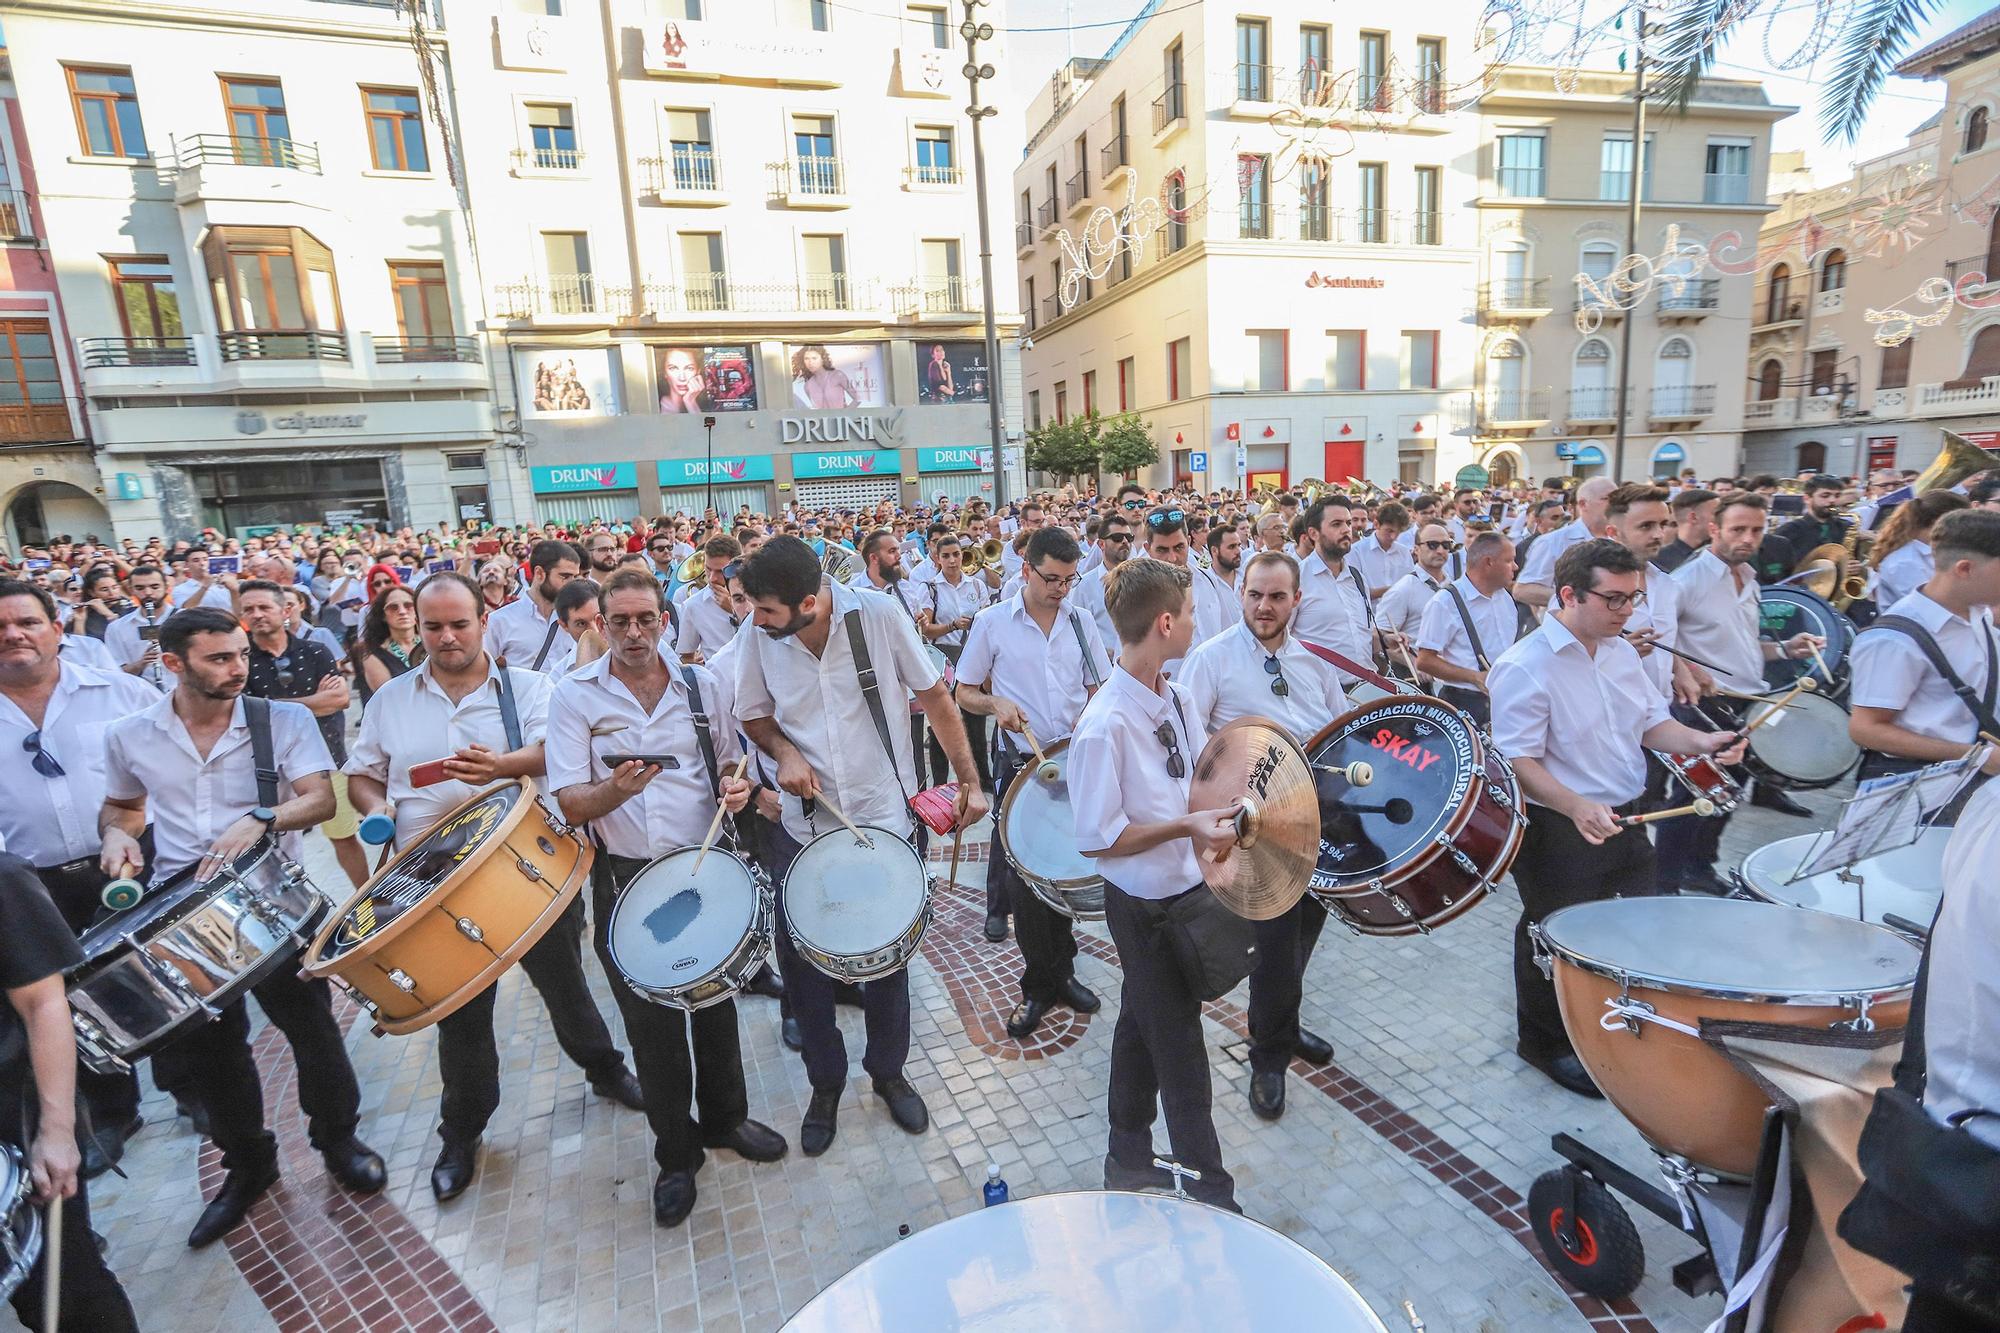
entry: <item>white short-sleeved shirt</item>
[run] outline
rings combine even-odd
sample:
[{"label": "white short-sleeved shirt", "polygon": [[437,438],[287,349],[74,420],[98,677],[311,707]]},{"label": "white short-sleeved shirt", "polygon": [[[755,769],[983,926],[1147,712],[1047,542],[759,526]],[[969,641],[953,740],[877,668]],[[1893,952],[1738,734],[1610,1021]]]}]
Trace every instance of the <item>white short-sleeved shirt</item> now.
[{"label": "white short-sleeved shirt", "polygon": [[[101,845],[97,819],[105,796],[106,733],[114,722],[150,708],[161,696],[138,678],[115,668],[101,669],[65,659],[38,728],[12,700],[0,694],[0,815],[0,831],[9,850],[41,867],[95,855]],[[38,731],[42,748],[62,767],[65,776],[48,779],[33,769],[33,753],[23,747],[27,737]]]},{"label": "white short-sleeved shirt", "polygon": [[1414,638],[1419,631],[1425,610],[1443,585],[1419,569],[1400,578],[1376,603],[1375,623],[1378,627]]},{"label": "white short-sleeved shirt", "polygon": [[[1851,706],[1897,710],[1897,725],[1933,739],[1970,743],[1979,731],[1974,718],[1954,691],[1933,668],[1918,644],[1899,629],[1870,627],[1857,637],[1852,653]],[[1949,665],[1982,700],[1989,683],[1989,645],[2000,644],[1989,608],[1978,609],[1971,620],[1956,616],[1919,590],[1889,605],[1889,614],[1912,619],[1930,632]]]},{"label": "white short-sleeved shirt", "polygon": [[1372,610],[1354,572],[1346,565],[1338,572],[1332,571],[1317,551],[1300,563],[1301,599],[1290,632],[1298,638],[1332,649],[1365,666],[1372,661]]},{"label": "white short-sleeved shirt", "polygon": [[1935,571],[1933,550],[1929,543],[1914,540],[1898,548],[1883,559],[1877,570],[1877,604],[1884,606],[1894,605],[1929,582]]},{"label": "white short-sleeved shirt", "polygon": [[[826,583],[833,619],[822,656],[816,656],[793,636],[777,640],[761,630],[744,636],[740,643],[735,695],[739,719],[773,718],[812,769],[828,797],[850,820],[907,833],[912,827],[906,800],[916,790],[909,728],[900,702],[907,692],[922,692],[942,679],[920,642],[911,620],[895,602],[882,594]],[[859,613],[865,643],[876,675],[894,757],[892,765],[863,695],[843,618],[850,612]],[[801,844],[839,822],[823,812],[808,821],[799,797],[783,795],[783,826]]]},{"label": "white short-sleeved shirt", "polygon": [[1022,707],[1037,741],[1044,747],[1071,734],[1092,690],[1107,678],[1112,665],[1091,618],[1065,599],[1045,636],[1020,595],[980,612],[967,636],[966,647],[957,668],[958,680],[985,684],[986,691],[1008,699]]},{"label": "white short-sleeved shirt", "polygon": [[1964,1123],[1969,1132],[2000,1149],[2000,1026],[2000,892],[1992,870],[2000,861],[2000,781],[1988,783],[1970,799],[1946,846],[1943,858],[1943,897],[1940,915],[1932,931],[1924,1035],[1928,1074],[1923,1104],[1939,1120],[1976,1108],[1989,1114],[1970,1116]]},{"label": "white short-sleeved shirt", "polygon": [[[1301,744],[1352,706],[1341,685],[1341,672],[1303,647],[1288,633],[1274,651],[1259,642],[1247,623],[1242,622],[1189,652],[1178,680],[1205,730],[1211,733],[1237,718],[1252,715],[1266,717],[1283,725]],[[1273,683],[1282,678],[1287,692],[1282,697],[1273,692]],[[1273,676],[1264,664],[1275,656],[1279,673]]]},{"label": "white short-sleeved shirt", "polygon": [[[1679,646],[1680,586],[1665,572],[1649,565],[1644,580],[1645,601],[1635,606],[1627,622],[1627,631],[1651,629],[1655,632],[1655,644],[1670,648]],[[1674,657],[1657,645],[1652,652],[1641,656],[1642,665],[1664,694],[1671,698]]]},{"label": "white short-sleeved shirt", "polygon": [[[142,628],[159,626],[176,608],[170,605],[157,606],[154,615],[149,621],[140,610],[135,610],[110,622],[105,628],[104,646],[120,668],[141,658],[150,644],[141,635]],[[162,692],[173,689],[173,677],[157,660],[144,674],[134,677]]]},{"label": "white short-sleeved shirt", "polygon": [[1460,577],[1434,595],[1424,610],[1417,640],[1417,650],[1434,650],[1449,664],[1471,672],[1481,670],[1458,605],[1449,590],[1455,588],[1463,598],[1487,662],[1492,663],[1513,643],[1520,623],[1515,603],[1504,589],[1491,594],[1482,593],[1468,578]]},{"label": "white short-sleeved shirt", "polygon": [[234,612],[234,601],[229,588],[218,582],[212,583],[205,591],[198,580],[189,579],[171,588],[171,598],[177,610],[198,607]]},{"label": "white short-sleeved shirt", "polygon": [[699,653],[704,661],[711,659],[736,633],[740,623],[732,606],[718,599],[712,587],[704,586],[691,594],[681,606],[680,623],[675,650],[682,655]]},{"label": "white short-sleeved shirt", "polygon": [[1741,691],[1758,692],[1765,689],[1763,648],[1760,639],[1760,598],[1756,581],[1747,565],[1733,568],[1717,557],[1711,548],[1705,548],[1676,569],[1671,576],[1678,586],[1680,609],[1678,633],[1680,647],[1723,670],[1719,683]]},{"label": "white short-sleeved shirt", "polygon": [[1623,639],[1601,641],[1593,657],[1554,613],[1536,630],[1503,653],[1489,675],[1494,744],[1505,757],[1539,759],[1555,780],[1584,799],[1615,807],[1632,801],[1644,791],[1647,773],[1641,737],[1654,726],[1671,718],[1667,701],[1647,675],[1635,649]]},{"label": "white short-sleeved shirt", "polygon": [[61,637],[60,650],[65,661],[106,670],[118,670],[120,666],[102,640],[88,635],[78,635],[65,632]]},{"label": "white short-sleeved shirt", "polygon": [[[154,835],[155,859],[149,883],[157,883],[201,859],[223,831],[259,805],[251,738],[241,697],[234,703],[231,723],[204,759],[197,751],[170,695],[156,699],[146,710],[114,722],[106,732],[105,790],[107,798],[123,801],[146,797]],[[270,701],[274,763],[280,775],[277,795],[280,803],[294,798],[296,779],[333,770],[334,765],[317,720],[301,703]],[[302,854],[302,831],[279,834],[279,847],[294,861]]]},{"label": "white short-sleeved shirt", "polygon": [[[1191,775],[1207,734],[1186,693],[1170,681],[1162,681],[1164,694],[1155,693],[1120,666],[1085,708],[1071,742],[1069,770],[1077,843],[1084,852],[1109,848],[1130,824],[1159,822],[1185,816]],[[1134,855],[1096,857],[1099,873],[1130,896],[1152,899],[1174,897],[1202,882],[1192,841],[1176,838]],[[1155,734],[1163,724],[1170,727],[1182,758],[1182,776],[1174,779],[1168,768],[1170,751]]]},{"label": "white short-sleeved shirt", "polygon": [[[531,596],[525,594],[488,614],[483,639],[485,649],[494,659],[505,658],[511,667],[536,670],[536,660],[542,653],[544,643],[548,643],[548,655],[540,669],[546,671],[562,652],[564,635],[551,610],[545,615]],[[551,627],[555,630],[554,639],[548,637]]]},{"label": "white short-sleeved shirt", "polygon": [[[989,588],[982,579],[962,574],[956,586],[939,575],[924,580],[919,588],[912,589],[912,596],[918,611],[927,605],[933,610],[932,624],[943,625],[964,616],[976,616],[988,603]],[[967,631],[953,631],[930,641],[937,646],[961,647],[965,643]]]},{"label": "white short-sleeved shirt", "polygon": [[[591,824],[612,855],[648,859],[702,841],[716,809],[715,789],[700,746],[684,671],[694,674],[720,774],[726,775],[741,753],[728,685],[706,666],[669,665],[670,684],[649,715],[612,669],[612,658],[607,654],[557,683],[551,695],[547,730],[548,788],[552,792],[600,781],[611,773],[601,756],[628,753],[674,756],[678,767],[665,767],[640,792]],[[606,736],[592,734],[612,725],[625,728]]]},{"label": "white short-sleeved shirt", "polygon": [[1413,558],[1413,548],[1402,545],[1399,537],[1385,549],[1376,534],[1371,534],[1356,543],[1351,550],[1348,559],[1360,568],[1371,590],[1378,588],[1387,589],[1416,568]]},{"label": "white short-sleeved shirt", "polygon": [[1579,518],[1572,521],[1563,527],[1536,537],[1530,547],[1525,566],[1518,576],[1518,583],[1539,585],[1553,589],[1555,565],[1559,557],[1572,546],[1584,541],[1593,539],[1594,535]]},{"label": "white short-sleeved shirt", "polygon": [[[489,653],[487,681],[456,702],[436,683],[430,662],[393,679],[372,696],[364,712],[360,731],[343,771],[383,781],[395,810],[397,846],[407,846],[479,789],[455,778],[420,789],[409,784],[410,767],[449,757],[462,749],[478,743],[499,754],[510,750],[500,705],[499,668]],[[534,745],[545,736],[551,677],[521,668],[509,667],[524,747]]]}]

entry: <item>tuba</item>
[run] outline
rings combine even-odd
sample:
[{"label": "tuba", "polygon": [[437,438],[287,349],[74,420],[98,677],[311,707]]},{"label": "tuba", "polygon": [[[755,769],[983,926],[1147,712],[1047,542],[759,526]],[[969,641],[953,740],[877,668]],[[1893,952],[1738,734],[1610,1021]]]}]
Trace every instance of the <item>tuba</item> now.
[{"label": "tuba", "polygon": [[822,558],[823,574],[833,582],[848,583],[861,568],[859,560],[854,551],[833,541],[826,541]]},{"label": "tuba", "polygon": [[1950,488],[1976,473],[2000,467],[2000,460],[1956,433],[1946,430],[1941,432],[1943,443],[1938,455],[1910,485],[1911,495],[1921,495],[1929,490]]},{"label": "tuba", "polygon": [[704,581],[706,568],[705,552],[697,549],[675,569],[675,580],[678,584],[690,585]]}]

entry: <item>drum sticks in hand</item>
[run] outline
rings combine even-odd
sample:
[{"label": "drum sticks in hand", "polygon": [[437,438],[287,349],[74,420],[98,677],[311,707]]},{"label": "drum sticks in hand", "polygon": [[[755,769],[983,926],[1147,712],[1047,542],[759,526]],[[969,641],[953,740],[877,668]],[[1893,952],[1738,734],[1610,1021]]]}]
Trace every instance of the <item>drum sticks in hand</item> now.
[{"label": "drum sticks in hand", "polygon": [[[725,813],[724,805],[718,800],[717,809],[702,844],[693,867],[693,872],[698,872],[708,852],[714,844]],[[741,779],[746,771],[750,756],[743,754],[739,759],[730,775],[731,779]]]},{"label": "drum sticks in hand", "polygon": [[1633,826],[1692,814],[1705,817],[1718,814],[1718,807],[1707,798],[1698,798],[1688,805],[1639,815],[1618,817],[1617,822],[1622,826]]}]

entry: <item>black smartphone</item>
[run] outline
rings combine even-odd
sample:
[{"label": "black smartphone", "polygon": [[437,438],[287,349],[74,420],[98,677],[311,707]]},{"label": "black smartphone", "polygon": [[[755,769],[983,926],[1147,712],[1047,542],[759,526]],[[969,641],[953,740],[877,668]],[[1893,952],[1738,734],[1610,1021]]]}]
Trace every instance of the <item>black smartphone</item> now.
[{"label": "black smartphone", "polygon": [[681,767],[678,758],[670,754],[607,753],[601,757],[603,763],[610,769],[615,770],[627,762],[636,761],[670,770],[677,770]]},{"label": "black smartphone", "polygon": [[1503,501],[1494,501],[1489,504],[1488,516],[1490,522],[1499,523],[1505,515],[1507,504]]}]

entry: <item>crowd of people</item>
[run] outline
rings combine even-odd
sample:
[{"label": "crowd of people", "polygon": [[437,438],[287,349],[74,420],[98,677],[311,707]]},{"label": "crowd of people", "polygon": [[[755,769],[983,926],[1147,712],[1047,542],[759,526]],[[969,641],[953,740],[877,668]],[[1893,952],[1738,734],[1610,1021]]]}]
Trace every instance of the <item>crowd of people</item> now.
[{"label": "crowd of people", "polygon": [[[1238,836],[1234,809],[1189,809],[1190,774],[1208,736],[1240,716],[1267,716],[1303,741],[1367,698],[1367,680],[1406,681],[1471,717],[1511,764],[1533,812],[1512,871],[1522,901],[1514,956],[1519,1057],[1565,1090],[1597,1098],[1530,949],[1529,927],[1565,905],[1619,895],[1728,892],[1715,860],[1727,817],[1631,822],[1675,802],[1659,752],[1741,762],[1747,702],[1765,693],[1767,662],[1812,660],[1826,645],[1817,635],[1760,636],[1759,592],[1857,525],[1876,534],[1866,577],[1884,620],[1852,653],[1851,730],[1870,776],[1957,757],[1995,722],[2000,473],[1913,495],[1908,474],[1618,482],[1604,478],[1473,488],[1315,484],[1251,495],[1178,487],[1050,488],[1001,509],[981,500],[564,525],[337,531],[314,527],[177,540],[65,536],[0,558],[0,867],[0,1137],[24,1147],[39,1196],[66,1195],[62,1327],[114,1331],[137,1323],[90,1232],[85,1180],[115,1163],[139,1121],[136,1077],[78,1068],[64,986],[109,880],[134,872],[156,892],[272,844],[296,861],[305,831],[320,828],[356,890],[376,869],[360,821],[386,815],[403,849],[486,784],[523,777],[598,847],[590,886],[521,960],[562,1045],[597,1094],[647,1115],[656,1145],[655,1219],[671,1227],[689,1216],[707,1149],[768,1163],[789,1153],[787,1135],[749,1117],[734,999],[689,1012],[652,1001],[619,972],[606,933],[613,903],[651,859],[702,842],[719,809],[774,885],[836,818],[928,843],[911,798],[950,782],[945,828],[961,832],[999,808],[1036,754],[1066,741],[1077,848],[1097,865],[1124,981],[1110,1057],[1106,1186],[1162,1186],[1152,1139],[1158,1109],[1197,1199],[1238,1207],[1214,1121],[1199,989],[1161,941],[1169,919]],[[741,992],[772,997],[813,1089],[797,1135],[808,1156],[834,1144],[850,1062],[835,1006],[865,1011],[863,1066],[894,1124],[924,1134],[929,1110],[904,1073],[912,1029],[907,971],[848,985],[800,956],[779,894],[774,957]],[[199,1247],[226,1235],[278,1177],[242,1000],[153,1056],[152,1077],[222,1152],[225,1176],[188,1240]],[[312,1145],[348,1191],[384,1187],[328,986],[280,967],[251,992],[293,1048]],[[1330,1062],[1333,1043],[1300,1025],[1302,978],[1328,913],[1312,895],[1256,930],[1247,1103],[1263,1119],[1282,1117],[1290,1061]],[[986,877],[985,938],[1016,937],[1024,963],[1006,1032],[1026,1040],[1060,1007],[1088,1014],[1102,1002],[1076,975],[1076,929],[996,854]],[[429,1183],[441,1202],[469,1187],[501,1088],[491,989],[438,1024],[440,1148]],[[1967,1013],[1987,1013],[1999,916],[1990,902],[1955,908],[1974,938],[1936,947],[1929,978],[1932,1029],[1965,1035]],[[2000,1146],[2000,1031],[1931,1052],[1932,1094]],[[629,1064],[589,992],[586,933],[624,1020]],[[1920,1292],[1908,1328],[1966,1328],[1948,1294]],[[2000,822],[1996,785],[1953,816]],[[25,1320],[41,1305],[39,1271],[13,1294]],[[1761,782],[1757,801],[1793,815],[1807,810]],[[445,781],[418,784],[411,769],[442,760]]]}]

